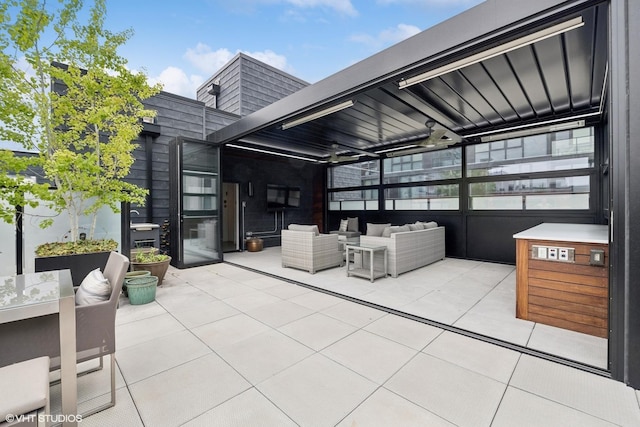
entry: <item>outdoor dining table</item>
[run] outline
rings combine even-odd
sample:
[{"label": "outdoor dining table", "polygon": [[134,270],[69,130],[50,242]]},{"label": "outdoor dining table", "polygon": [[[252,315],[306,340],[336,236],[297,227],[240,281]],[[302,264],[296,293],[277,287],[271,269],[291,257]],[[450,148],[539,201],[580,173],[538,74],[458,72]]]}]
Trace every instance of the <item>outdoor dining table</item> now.
[{"label": "outdoor dining table", "polygon": [[70,270],[57,270],[37,273],[30,273],[0,277],[0,323],[6,323],[20,321],[26,319],[59,313],[60,345],[60,366],[62,409],[62,426],[77,426],[77,384],[75,298]]}]

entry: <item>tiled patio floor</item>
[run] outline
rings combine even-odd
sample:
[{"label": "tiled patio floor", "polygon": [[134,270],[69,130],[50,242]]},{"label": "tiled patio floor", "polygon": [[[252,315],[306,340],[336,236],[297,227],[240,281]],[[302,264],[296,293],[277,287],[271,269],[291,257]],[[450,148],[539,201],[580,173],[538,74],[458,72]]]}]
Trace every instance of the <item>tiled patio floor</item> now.
[{"label": "tiled patio floor", "polygon": [[[640,425],[640,393],[619,382],[494,345],[227,264],[219,264],[183,270],[171,269],[154,303],[132,307],[124,297],[117,315],[117,406],[82,420],[81,426],[298,426],[585,426]],[[81,410],[106,397],[108,369],[79,378]],[[52,389],[53,410],[60,406],[58,385]],[[404,294],[419,293],[407,286],[402,289]],[[375,286],[392,279],[380,279]]]}]

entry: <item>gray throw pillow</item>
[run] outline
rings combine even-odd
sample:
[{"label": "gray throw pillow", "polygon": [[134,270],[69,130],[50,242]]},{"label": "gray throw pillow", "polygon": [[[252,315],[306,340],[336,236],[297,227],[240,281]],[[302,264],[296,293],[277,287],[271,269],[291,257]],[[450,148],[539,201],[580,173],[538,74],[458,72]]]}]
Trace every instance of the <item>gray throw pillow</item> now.
[{"label": "gray throw pillow", "polygon": [[431,221],[429,222],[423,223],[425,229],[437,228],[438,226],[437,222],[433,221]]},{"label": "gray throw pillow", "polygon": [[386,227],[390,227],[392,225],[389,223],[383,224],[379,224],[367,223],[367,228],[366,235],[369,236],[374,236],[381,237],[383,232]]},{"label": "gray throw pillow", "polygon": [[393,227],[385,227],[382,233],[381,237],[390,237],[391,233],[391,228]]},{"label": "gray throw pillow", "polygon": [[313,232],[317,237],[319,234],[319,230],[317,225],[308,225],[294,224],[290,224],[288,227],[289,230],[296,231],[302,231]]},{"label": "gray throw pillow", "polygon": [[424,229],[422,225],[420,224],[409,224],[409,229],[412,231],[420,230]]},{"label": "gray throw pillow", "polygon": [[348,217],[347,219],[348,223],[346,232],[347,231],[359,231],[359,222],[358,217],[354,217],[352,218]]}]

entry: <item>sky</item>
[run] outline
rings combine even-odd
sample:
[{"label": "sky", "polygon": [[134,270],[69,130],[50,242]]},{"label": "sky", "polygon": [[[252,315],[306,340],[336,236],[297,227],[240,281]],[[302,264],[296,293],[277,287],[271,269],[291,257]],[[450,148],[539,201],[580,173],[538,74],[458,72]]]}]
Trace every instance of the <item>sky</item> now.
[{"label": "sky", "polygon": [[128,60],[130,69],[144,70],[152,83],[161,82],[165,91],[195,99],[197,88],[238,53],[242,52],[288,73],[309,83],[314,83],[405,39],[479,4],[480,0],[107,0],[107,13],[105,26],[113,32],[132,28],[135,34],[121,47],[119,53]]}]

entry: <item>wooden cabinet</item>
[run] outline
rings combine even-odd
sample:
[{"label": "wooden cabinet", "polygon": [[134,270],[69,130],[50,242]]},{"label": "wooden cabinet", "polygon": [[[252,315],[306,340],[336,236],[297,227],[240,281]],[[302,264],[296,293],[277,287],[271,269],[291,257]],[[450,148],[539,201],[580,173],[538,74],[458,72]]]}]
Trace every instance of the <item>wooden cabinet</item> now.
[{"label": "wooden cabinet", "polygon": [[[608,325],[609,289],[608,272],[609,258],[606,226],[575,224],[543,224],[513,236],[516,240],[516,317],[523,319],[563,328],[604,338],[608,338]],[[541,259],[537,254],[538,248],[573,248],[573,260]],[[593,252],[600,255],[600,265],[594,265]]]}]

